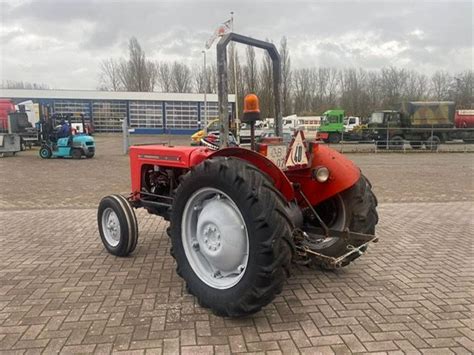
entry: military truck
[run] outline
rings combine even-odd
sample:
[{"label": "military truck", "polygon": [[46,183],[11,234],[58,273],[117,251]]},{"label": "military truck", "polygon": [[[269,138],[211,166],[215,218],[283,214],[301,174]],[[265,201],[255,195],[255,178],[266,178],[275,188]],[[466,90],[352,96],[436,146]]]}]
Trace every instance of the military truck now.
[{"label": "military truck", "polygon": [[368,125],[370,132],[370,137],[375,140],[378,147],[381,148],[401,149],[407,140],[413,149],[418,149],[424,146],[428,149],[436,149],[440,143],[456,139],[460,139],[466,142],[472,142],[474,139],[474,129],[462,128],[457,128],[454,123],[455,103],[450,101],[428,102],[417,101],[417,102],[402,102],[396,110],[383,110],[372,113]]}]

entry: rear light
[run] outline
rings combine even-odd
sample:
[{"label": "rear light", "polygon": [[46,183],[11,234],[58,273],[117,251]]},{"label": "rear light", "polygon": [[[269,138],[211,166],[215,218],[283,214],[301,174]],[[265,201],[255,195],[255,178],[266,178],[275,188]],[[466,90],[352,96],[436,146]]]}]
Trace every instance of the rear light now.
[{"label": "rear light", "polygon": [[267,156],[268,152],[268,145],[266,144],[259,143],[261,144],[257,144],[257,149],[258,153],[260,153],[262,155]]}]

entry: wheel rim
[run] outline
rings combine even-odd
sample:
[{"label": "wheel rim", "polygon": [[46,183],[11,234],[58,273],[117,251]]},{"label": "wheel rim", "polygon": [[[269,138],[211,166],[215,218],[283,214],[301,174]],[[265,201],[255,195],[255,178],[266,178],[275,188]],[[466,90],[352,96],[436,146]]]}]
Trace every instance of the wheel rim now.
[{"label": "wheel rim", "polygon": [[234,201],[226,194],[216,188],[202,188],[194,193],[187,202],[183,213],[181,229],[181,234],[183,248],[190,266],[198,277],[209,286],[216,289],[227,289],[237,284],[243,276],[247,267],[249,251],[249,240],[246,225],[243,217]]},{"label": "wheel rim", "polygon": [[111,208],[106,208],[103,213],[101,221],[102,225],[102,228],[106,241],[110,246],[115,247],[119,244],[121,232],[120,227],[120,222],[118,217],[115,211]]},{"label": "wheel rim", "polygon": [[[345,205],[342,196],[339,194],[333,198],[327,201],[316,208],[317,212],[328,227],[330,229],[339,231],[343,231],[346,227],[346,214],[347,216]],[[319,240],[318,247],[322,249],[328,247],[334,243],[341,238],[333,237],[323,238]]]},{"label": "wheel rim", "polygon": [[48,156],[48,152],[47,149],[43,148],[42,150],[41,148],[40,154],[42,157],[46,157]]}]

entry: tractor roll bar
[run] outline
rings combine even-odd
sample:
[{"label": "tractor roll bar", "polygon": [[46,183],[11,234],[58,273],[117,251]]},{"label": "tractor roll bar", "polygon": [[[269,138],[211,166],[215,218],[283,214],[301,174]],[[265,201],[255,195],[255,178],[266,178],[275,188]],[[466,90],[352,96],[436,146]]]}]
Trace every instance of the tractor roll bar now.
[{"label": "tractor roll bar", "polygon": [[221,38],[217,44],[217,64],[218,86],[219,118],[220,132],[219,136],[220,140],[220,148],[228,147],[229,124],[228,107],[228,87],[227,64],[227,44],[232,41],[260,48],[266,50],[272,60],[273,68],[273,78],[275,117],[275,132],[276,136],[282,136],[282,119],[281,108],[282,104],[281,89],[281,63],[280,56],[274,44],[267,42],[255,39],[231,32]]}]

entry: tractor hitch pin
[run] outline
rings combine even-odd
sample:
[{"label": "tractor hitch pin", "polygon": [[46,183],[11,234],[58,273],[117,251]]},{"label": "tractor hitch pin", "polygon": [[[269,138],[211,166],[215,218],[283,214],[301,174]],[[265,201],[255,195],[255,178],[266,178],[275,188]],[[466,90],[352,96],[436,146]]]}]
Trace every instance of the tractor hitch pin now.
[{"label": "tractor hitch pin", "polygon": [[328,238],[330,237],[330,232],[328,227],[321,218],[316,211],[307,198],[303,192],[299,187],[299,185],[297,185],[297,190],[303,198],[305,202],[314,216],[315,216],[324,231],[325,236]]}]

